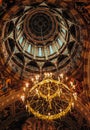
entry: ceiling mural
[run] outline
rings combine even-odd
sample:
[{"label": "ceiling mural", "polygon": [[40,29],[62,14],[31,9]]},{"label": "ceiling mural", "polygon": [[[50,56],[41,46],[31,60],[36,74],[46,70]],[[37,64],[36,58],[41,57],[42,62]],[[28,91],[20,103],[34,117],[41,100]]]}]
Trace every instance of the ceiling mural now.
[{"label": "ceiling mural", "polygon": [[[90,45],[89,41],[90,31],[90,2],[83,0],[80,3],[78,0],[72,1],[74,0],[61,0],[63,1],[55,0],[10,0],[2,0],[0,3],[0,107],[0,126],[3,121],[6,125],[5,124],[4,128],[2,124],[2,130],[10,130],[13,128],[16,130],[22,129],[23,130],[36,129],[38,128],[46,130],[46,127],[51,130],[67,130],[79,130],[89,129],[90,119],[90,86],[88,81],[89,79],[88,64]],[[34,104],[30,105],[34,108],[37,99],[41,102],[41,97],[44,98],[44,105],[46,104],[45,110],[48,103],[50,104],[53,101],[46,103],[47,100],[50,101],[49,98],[47,99],[46,95],[50,94],[47,86],[47,92],[43,86],[49,83],[49,81],[42,85],[44,80],[45,76],[51,79],[57,80],[69,86],[69,95],[65,95],[68,101],[71,92],[77,93],[77,99],[74,110],[69,111],[67,115],[60,119],[56,119],[56,122],[51,123],[47,122],[44,124],[43,120],[37,118],[32,115],[34,114],[29,115],[26,111],[25,104],[21,101],[21,97],[23,99],[23,95],[28,87],[30,88],[29,95],[35,95],[35,100],[33,96],[28,100],[30,101],[34,100]],[[54,87],[52,86],[50,81],[52,91],[51,93],[58,97],[57,89],[57,85]],[[33,90],[33,86],[37,83],[37,90]],[[32,117],[32,120],[36,120],[36,124],[32,126],[33,122],[31,120]],[[34,93],[40,89],[38,98],[36,99],[38,93]],[[38,82],[40,82],[41,89],[39,86]],[[63,93],[67,94],[65,89]],[[62,97],[60,92],[60,101]],[[17,124],[18,128],[16,128],[15,123]],[[11,118],[14,118],[12,123]],[[22,116],[19,115],[21,111]],[[58,104],[60,105],[61,100]],[[56,91],[56,95],[54,94]],[[28,91],[27,96],[28,98]],[[49,76],[52,75],[52,77]],[[42,109],[41,111],[42,115]]]}]

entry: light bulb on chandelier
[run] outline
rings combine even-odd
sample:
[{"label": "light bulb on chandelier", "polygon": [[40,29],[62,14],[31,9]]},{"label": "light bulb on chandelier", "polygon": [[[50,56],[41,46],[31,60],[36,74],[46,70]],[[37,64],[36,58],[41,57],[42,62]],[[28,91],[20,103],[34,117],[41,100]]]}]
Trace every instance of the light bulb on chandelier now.
[{"label": "light bulb on chandelier", "polygon": [[73,91],[70,87],[72,88],[74,84],[70,81],[68,87],[68,82],[66,85],[66,81],[64,84],[64,80],[68,80],[68,77],[65,78],[63,74],[61,74],[58,76],[58,80],[54,79],[53,78],[53,73],[44,73],[44,77],[40,82],[39,80],[40,76],[35,76],[37,82],[34,81],[32,86],[30,89],[26,82],[26,88],[24,92],[25,97],[25,101],[23,96],[22,99],[24,102],[26,106],[27,111],[30,113],[30,112],[37,117],[41,119],[50,120],[52,120],[60,118],[66,115],[74,106],[77,99],[77,93]]}]

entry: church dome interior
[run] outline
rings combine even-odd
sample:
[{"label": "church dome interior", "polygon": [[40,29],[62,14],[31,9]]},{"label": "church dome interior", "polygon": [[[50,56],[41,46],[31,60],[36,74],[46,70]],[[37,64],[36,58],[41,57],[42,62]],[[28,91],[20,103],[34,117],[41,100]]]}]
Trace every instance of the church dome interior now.
[{"label": "church dome interior", "polygon": [[8,0],[1,0],[0,3],[0,129],[3,130],[43,130],[90,130],[90,4],[89,0]]}]

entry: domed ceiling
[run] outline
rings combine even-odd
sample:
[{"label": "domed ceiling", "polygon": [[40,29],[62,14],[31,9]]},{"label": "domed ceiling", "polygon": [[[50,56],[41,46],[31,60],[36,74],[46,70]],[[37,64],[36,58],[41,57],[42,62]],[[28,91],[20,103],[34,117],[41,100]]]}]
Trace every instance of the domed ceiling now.
[{"label": "domed ceiling", "polygon": [[[14,77],[18,79],[20,78],[25,79],[29,78],[32,73],[54,72],[59,71],[57,72],[63,73],[68,75],[70,71],[72,73],[82,66],[82,61],[83,43],[82,45],[83,33],[81,36],[81,29],[80,24],[74,16],[70,12],[65,9],[50,5],[50,4],[44,2],[42,3],[33,4],[26,6],[16,6],[11,8],[9,12],[8,11],[2,19],[2,24],[4,23],[2,30],[2,42],[3,42],[1,51],[3,56],[2,57],[2,65],[6,67],[6,71],[11,75],[16,76]],[[15,10],[14,12],[12,11]]]},{"label": "domed ceiling", "polygon": [[[8,1],[3,0],[2,5],[0,5],[0,107],[0,126],[2,130],[10,130],[15,127],[15,129],[19,130],[19,128],[16,128],[15,123],[18,124],[18,120],[21,120],[21,118],[25,117],[26,122],[24,123],[23,127],[29,125],[25,123],[27,122],[26,118],[29,116],[26,111],[25,106],[22,102],[20,98],[23,92],[23,86],[28,82],[31,88],[33,83],[36,76],[38,75],[41,77],[48,72],[53,74],[55,78],[57,78],[62,75],[67,77],[67,81],[70,85],[71,80],[77,87],[73,89],[78,93],[78,99],[75,105],[75,110],[71,111],[65,118],[56,121],[55,127],[66,130],[66,129],[77,130],[89,129],[90,119],[90,99],[88,79],[89,72],[87,68],[90,68],[88,64],[89,51],[90,47],[89,41],[90,19],[90,6],[89,2],[78,2],[78,0],[73,1],[63,0],[62,1],[56,0],[22,0],[24,1],[18,0],[12,0]],[[47,125],[49,127],[47,123],[46,124],[45,129]],[[76,123],[78,125],[76,128]],[[69,88],[72,90],[72,87]],[[34,115],[30,115],[32,117]]]}]

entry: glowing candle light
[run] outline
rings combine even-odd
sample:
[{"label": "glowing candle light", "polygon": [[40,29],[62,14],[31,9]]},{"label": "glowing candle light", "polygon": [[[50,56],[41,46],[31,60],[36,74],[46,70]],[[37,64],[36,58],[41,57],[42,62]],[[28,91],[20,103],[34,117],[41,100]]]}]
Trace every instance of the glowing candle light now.
[{"label": "glowing candle light", "polygon": [[22,94],[21,99],[24,103],[25,99],[25,96],[23,95]]},{"label": "glowing candle light", "polygon": [[25,91],[26,89],[24,86],[23,90]]},{"label": "glowing candle light", "polygon": [[72,101],[72,107],[74,107],[74,103]]},{"label": "glowing candle light", "polygon": [[49,116],[52,114],[48,113]]},{"label": "glowing candle light", "polygon": [[75,93],[77,92],[73,93],[74,99],[77,100],[77,93]]},{"label": "glowing candle light", "polygon": [[60,76],[63,80],[63,74],[61,72]]},{"label": "glowing candle light", "polygon": [[29,83],[26,83],[26,87],[28,88],[29,87]]},{"label": "glowing candle light", "polygon": [[73,82],[71,81],[70,80],[70,85],[73,86]]}]

